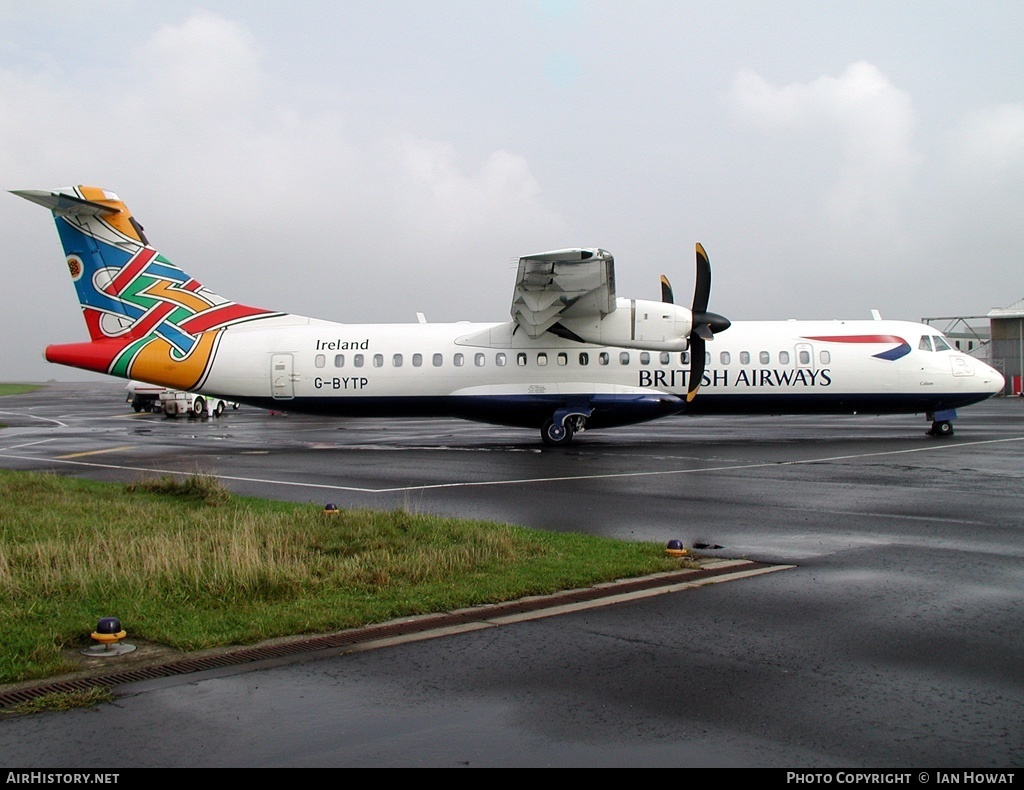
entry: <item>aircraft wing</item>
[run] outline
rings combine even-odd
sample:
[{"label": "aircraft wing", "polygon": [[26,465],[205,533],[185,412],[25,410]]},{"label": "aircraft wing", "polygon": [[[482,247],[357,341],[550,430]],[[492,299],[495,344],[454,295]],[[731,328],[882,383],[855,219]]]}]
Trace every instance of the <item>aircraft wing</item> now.
[{"label": "aircraft wing", "polygon": [[531,338],[536,339],[562,319],[589,316],[600,318],[614,310],[616,302],[613,256],[605,250],[573,248],[528,255],[520,258],[511,311],[512,318]]}]

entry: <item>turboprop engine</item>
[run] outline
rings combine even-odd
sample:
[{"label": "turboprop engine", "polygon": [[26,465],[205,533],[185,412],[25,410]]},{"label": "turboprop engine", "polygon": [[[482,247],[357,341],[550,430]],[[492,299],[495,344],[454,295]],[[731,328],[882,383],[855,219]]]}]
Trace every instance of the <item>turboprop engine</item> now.
[{"label": "turboprop engine", "polygon": [[705,365],[706,342],[731,326],[727,318],[707,311],[711,285],[710,263],[702,244],[696,243],[696,277],[693,301],[691,309],[675,305],[672,289],[666,277],[661,278],[662,302],[616,298],[612,255],[604,249],[572,248],[521,256],[511,311],[514,322],[533,340],[547,332],[582,343],[656,351],[690,351],[690,380],[686,400],[692,400],[701,384]]},{"label": "turboprop engine", "polygon": [[689,338],[692,328],[692,310],[666,302],[620,298],[616,298],[616,310],[602,317],[591,316],[561,320],[562,327],[584,342],[619,347],[663,351],[686,351],[690,345]]}]

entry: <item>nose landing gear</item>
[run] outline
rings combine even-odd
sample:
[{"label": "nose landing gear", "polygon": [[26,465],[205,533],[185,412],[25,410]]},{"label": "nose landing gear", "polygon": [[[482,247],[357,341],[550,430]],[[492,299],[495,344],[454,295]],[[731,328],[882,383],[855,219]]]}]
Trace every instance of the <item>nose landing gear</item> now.
[{"label": "nose landing gear", "polygon": [[945,420],[941,420],[939,421],[933,421],[931,428],[926,433],[925,435],[942,437],[951,436],[954,434],[954,429],[951,421]]},{"label": "nose landing gear", "polygon": [[952,420],[956,418],[956,411],[954,409],[925,414],[927,418],[932,420],[931,428],[926,433],[926,435],[940,437],[945,437],[952,436],[954,432]]}]

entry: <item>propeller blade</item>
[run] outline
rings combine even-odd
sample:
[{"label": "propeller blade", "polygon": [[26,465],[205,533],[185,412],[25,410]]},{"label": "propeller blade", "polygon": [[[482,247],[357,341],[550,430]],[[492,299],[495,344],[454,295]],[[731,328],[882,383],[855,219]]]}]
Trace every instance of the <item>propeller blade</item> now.
[{"label": "propeller blade", "polygon": [[695,316],[706,312],[709,301],[711,286],[711,271],[709,259],[703,247],[699,242],[695,244],[696,257],[696,279],[692,310]]},{"label": "propeller blade", "polygon": [[701,385],[705,368],[705,357],[706,353],[705,342],[703,338],[696,334],[691,336],[690,345],[690,373],[687,391],[686,399],[688,403],[692,401],[696,395]]},{"label": "propeller blade", "polygon": [[708,257],[702,245],[698,242],[695,246],[696,260],[696,278],[692,310],[692,326],[689,340],[691,358],[690,375],[686,399],[688,403],[693,400],[701,386],[705,368],[706,341],[713,340],[715,333],[729,329],[730,322],[727,318],[707,311],[711,287],[711,269]]},{"label": "propeller blade", "polygon": [[668,279],[665,275],[661,275],[661,280],[662,302],[672,304],[674,304],[674,300],[673,289]]}]

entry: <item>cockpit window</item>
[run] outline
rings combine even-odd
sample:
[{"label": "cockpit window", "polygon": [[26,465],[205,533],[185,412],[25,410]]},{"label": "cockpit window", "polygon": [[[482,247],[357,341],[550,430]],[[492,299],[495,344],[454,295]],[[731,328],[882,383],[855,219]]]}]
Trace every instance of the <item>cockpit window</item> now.
[{"label": "cockpit window", "polygon": [[919,343],[919,350],[926,351],[931,351],[933,350],[931,342],[931,338],[928,336],[922,336]]},{"label": "cockpit window", "polygon": [[936,351],[952,350],[951,346],[948,343],[943,337],[939,336],[934,336],[933,339]]}]

